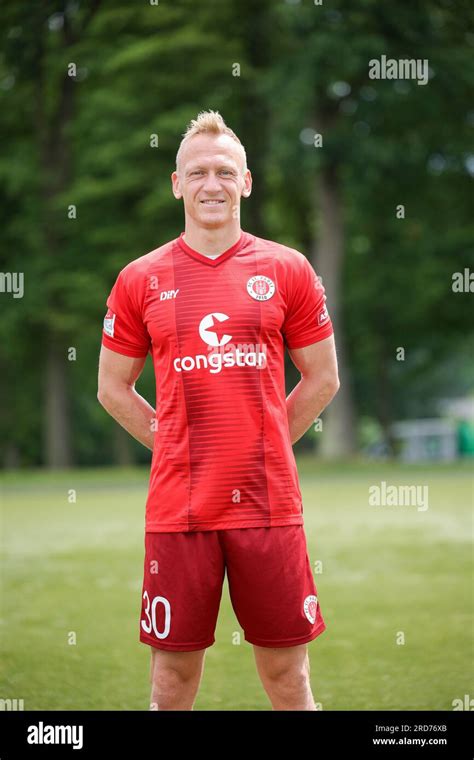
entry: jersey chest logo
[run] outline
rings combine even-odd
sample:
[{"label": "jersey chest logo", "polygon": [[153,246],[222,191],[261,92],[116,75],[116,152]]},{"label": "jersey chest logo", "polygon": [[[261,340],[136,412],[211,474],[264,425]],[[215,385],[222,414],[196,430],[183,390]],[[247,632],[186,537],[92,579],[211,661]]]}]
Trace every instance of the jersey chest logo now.
[{"label": "jersey chest logo", "polygon": [[251,297],[258,301],[265,301],[270,299],[275,294],[275,283],[269,278],[262,275],[257,275],[250,278],[247,283],[247,291]]},{"label": "jersey chest logo", "polygon": [[204,316],[199,325],[199,333],[202,340],[209,346],[215,347],[225,345],[231,340],[232,336],[228,334],[225,334],[225,330],[222,329],[219,324],[229,319],[228,315],[221,313],[215,312]]}]

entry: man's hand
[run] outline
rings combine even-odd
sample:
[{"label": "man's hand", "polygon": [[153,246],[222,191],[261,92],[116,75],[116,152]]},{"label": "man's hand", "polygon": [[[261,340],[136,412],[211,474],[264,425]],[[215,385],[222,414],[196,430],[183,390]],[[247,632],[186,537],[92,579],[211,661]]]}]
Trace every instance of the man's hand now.
[{"label": "man's hand", "polygon": [[98,390],[97,397],[100,403],[113,418],[135,438],[148,448],[153,450],[155,423],[155,411],[148,402],[135,391],[134,385],[141,373],[147,357],[135,358],[125,356],[102,346],[99,359]]},{"label": "man's hand", "polygon": [[293,362],[301,374],[301,380],[291,392],[287,398],[287,412],[291,441],[293,445],[303,435],[332,399],[340,387],[334,338],[332,335],[323,340],[306,347],[301,348],[289,349],[289,354]]}]

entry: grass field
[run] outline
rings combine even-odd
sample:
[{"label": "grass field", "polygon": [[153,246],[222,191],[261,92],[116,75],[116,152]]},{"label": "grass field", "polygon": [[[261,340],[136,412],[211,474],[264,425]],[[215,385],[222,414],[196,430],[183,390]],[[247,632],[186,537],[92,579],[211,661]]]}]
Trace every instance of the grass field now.
[{"label": "grass field", "polygon": [[[299,465],[304,504],[304,519],[311,563],[322,561],[322,573],[314,574],[327,630],[309,645],[313,693],[324,710],[399,710],[451,710],[453,699],[473,695],[473,660],[472,469],[468,465],[420,467],[367,463],[330,467],[302,458]],[[137,640],[143,563],[143,537],[147,471],[138,470],[67,471],[59,474],[33,473],[3,475],[1,639],[2,667],[0,698],[23,699],[25,710],[51,709],[147,710],[149,697],[149,648]],[[240,645],[232,644],[233,633],[241,630],[231,607],[226,580],[214,645],[207,650],[204,675],[195,710],[267,710],[271,708],[255,670],[252,646],[241,637]],[[430,507],[424,512],[413,506],[369,506],[368,488],[383,481],[396,485],[428,485]],[[68,502],[68,489],[76,489],[77,502]],[[76,645],[68,643],[69,632],[76,632]],[[399,632],[404,633],[405,644],[396,644]]]}]

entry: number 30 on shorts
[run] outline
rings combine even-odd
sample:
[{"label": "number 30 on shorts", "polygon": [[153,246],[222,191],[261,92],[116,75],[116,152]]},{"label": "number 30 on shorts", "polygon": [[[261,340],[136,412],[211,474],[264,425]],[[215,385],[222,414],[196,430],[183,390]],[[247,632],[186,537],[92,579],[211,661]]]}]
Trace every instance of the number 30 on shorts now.
[{"label": "number 30 on shorts", "polygon": [[[165,598],[161,596],[154,597],[150,605],[150,599],[147,591],[145,591],[143,595],[146,605],[144,612],[146,616],[147,620],[141,620],[141,628],[148,634],[150,634],[152,630],[158,639],[164,639],[169,635],[171,618],[171,610],[169,601]],[[161,633],[157,630],[156,619],[156,607],[158,603],[162,603],[164,607],[165,617],[165,624],[164,629]]]}]

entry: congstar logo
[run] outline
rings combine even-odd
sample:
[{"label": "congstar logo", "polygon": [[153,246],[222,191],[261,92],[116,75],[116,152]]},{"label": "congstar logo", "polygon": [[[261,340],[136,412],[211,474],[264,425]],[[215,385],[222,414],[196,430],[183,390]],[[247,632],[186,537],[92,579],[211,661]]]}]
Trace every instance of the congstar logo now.
[{"label": "congstar logo", "polygon": [[208,346],[212,346],[214,347],[224,345],[230,341],[232,336],[227,334],[222,334],[222,329],[219,324],[229,319],[229,317],[222,313],[212,313],[205,316],[201,321],[199,327],[199,333],[201,338]]},{"label": "congstar logo", "polygon": [[174,359],[173,366],[177,372],[189,372],[195,370],[207,370],[213,374],[220,373],[223,368],[240,367],[250,367],[261,369],[266,366],[266,344],[231,344],[232,335],[227,332],[227,326],[223,323],[231,318],[226,314],[215,312],[206,315],[201,319],[198,330],[200,338],[208,347],[208,353],[191,356],[178,357]]}]

